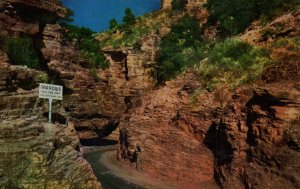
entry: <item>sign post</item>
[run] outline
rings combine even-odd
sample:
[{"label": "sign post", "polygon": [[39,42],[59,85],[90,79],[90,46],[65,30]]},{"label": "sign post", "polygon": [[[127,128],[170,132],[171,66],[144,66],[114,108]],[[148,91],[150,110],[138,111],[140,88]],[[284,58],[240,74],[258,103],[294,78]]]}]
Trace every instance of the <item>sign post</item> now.
[{"label": "sign post", "polygon": [[45,84],[41,83],[39,86],[39,98],[45,99],[49,99],[49,123],[53,122],[52,121],[52,101],[55,100],[62,100],[63,98],[63,87],[58,85]]}]

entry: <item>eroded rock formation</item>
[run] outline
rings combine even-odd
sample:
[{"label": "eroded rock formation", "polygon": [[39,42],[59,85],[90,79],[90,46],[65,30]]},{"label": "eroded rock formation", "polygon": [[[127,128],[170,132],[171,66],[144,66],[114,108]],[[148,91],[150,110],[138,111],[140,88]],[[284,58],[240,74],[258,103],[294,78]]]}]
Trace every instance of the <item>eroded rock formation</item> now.
[{"label": "eroded rock formation", "polygon": [[94,175],[90,165],[82,157],[79,152],[79,140],[73,125],[69,124],[65,125],[61,124],[48,124],[46,119],[41,119],[36,116],[32,117],[20,118],[13,120],[8,120],[0,121],[0,129],[1,133],[0,138],[0,152],[1,156],[0,165],[0,176],[1,174],[0,185],[3,188],[58,188],[72,188],[99,189],[102,187]]},{"label": "eroded rock formation", "polygon": [[109,84],[117,93],[121,95],[127,99],[127,103],[130,103],[131,98],[137,97],[141,92],[148,91],[154,88],[157,82],[154,76],[154,73],[156,64],[157,44],[160,39],[160,37],[156,35],[148,35],[141,40],[141,45],[140,49],[136,49],[131,47],[125,47],[121,49],[103,49],[110,63],[109,69],[105,71],[106,77],[109,77]]},{"label": "eroded rock formation", "polygon": [[[268,67],[262,75],[261,79],[253,84],[244,86],[234,90],[229,90],[225,86],[218,90],[193,97],[190,94],[201,85],[192,72],[188,72],[173,81],[169,82],[164,86],[142,97],[141,105],[122,117],[120,124],[121,131],[120,144],[118,155],[119,159],[141,171],[162,179],[171,180],[181,187],[198,188],[299,188],[300,181],[299,176],[299,136],[300,94],[299,90],[300,68],[299,56],[288,46],[271,50],[271,56],[276,58],[278,63]],[[264,39],[260,30],[260,37],[256,36],[260,46],[266,46],[271,41],[282,35],[292,37],[299,34],[298,14],[294,13],[280,17],[265,27],[271,28],[277,25],[284,25],[281,30],[276,30],[273,36],[267,36],[272,39]],[[251,29],[240,38],[244,40],[251,39]]]},{"label": "eroded rock formation", "polygon": [[213,106],[200,109],[193,108],[190,104],[189,92],[200,86],[193,75],[194,74],[190,73],[184,77],[172,82],[168,83],[166,87],[153,91],[149,94],[144,96],[140,107],[132,111],[130,115],[125,115],[122,120],[120,126],[121,130],[120,143],[120,147],[118,155],[120,160],[129,160],[139,170],[145,171],[152,176],[174,181],[181,187],[196,188],[207,186],[207,188],[216,188],[213,180],[214,172],[213,168],[214,160],[213,155],[203,142],[205,134],[211,122],[208,115]]},{"label": "eroded rock formation", "polygon": [[121,132],[119,158],[128,162],[138,169],[146,172],[153,176],[169,180],[190,188],[201,188],[216,187],[215,183],[224,188],[299,188],[299,142],[297,134],[299,126],[300,102],[299,81],[274,83],[245,87],[232,92],[224,90],[199,96],[196,102],[191,104],[188,93],[192,87],[188,83],[196,83],[190,78],[186,76],[170,83],[165,87],[143,97],[142,106],[132,111],[131,115],[124,116],[120,124]]},{"label": "eroded rock formation", "polygon": [[58,25],[46,25],[43,32],[43,40],[44,46],[41,50],[44,58],[46,59],[49,71],[52,75],[57,77],[60,83],[64,86],[66,93],[65,99],[62,104],[62,105],[70,119],[75,122],[75,126],[78,131],[79,136],[83,142],[95,142],[109,133],[116,129],[121,112],[124,110],[124,99],[122,95],[114,92],[108,84],[108,78],[99,78],[101,77],[99,72],[93,74],[88,67],[88,61],[81,58],[80,56],[80,52],[73,47],[71,43],[65,43],[61,31],[61,27]]}]

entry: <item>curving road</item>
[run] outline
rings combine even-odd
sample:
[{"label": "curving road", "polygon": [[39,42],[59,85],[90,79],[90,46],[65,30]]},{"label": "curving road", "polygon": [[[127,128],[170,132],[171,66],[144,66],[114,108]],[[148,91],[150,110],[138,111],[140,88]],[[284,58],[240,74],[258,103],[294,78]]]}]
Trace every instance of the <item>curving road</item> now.
[{"label": "curving road", "polygon": [[[106,189],[144,189],[144,188],[124,179],[119,177],[114,174],[105,166],[101,160],[105,154],[110,153],[116,152],[116,147],[114,146],[108,146],[104,147],[86,148],[84,150],[84,156],[86,160],[90,163],[96,176],[101,183],[103,188]],[[124,175],[124,178],[126,178],[126,175]]]}]

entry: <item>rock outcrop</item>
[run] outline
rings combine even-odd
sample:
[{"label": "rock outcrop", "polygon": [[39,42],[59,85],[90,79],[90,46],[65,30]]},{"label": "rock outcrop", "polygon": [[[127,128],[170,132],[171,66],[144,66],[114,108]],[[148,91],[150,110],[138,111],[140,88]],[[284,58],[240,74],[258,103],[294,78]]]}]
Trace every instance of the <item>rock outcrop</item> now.
[{"label": "rock outcrop", "polygon": [[121,131],[120,142],[120,146],[118,154],[119,159],[127,161],[131,163],[139,170],[146,172],[151,176],[172,181],[182,187],[197,188],[206,186],[206,188],[216,188],[214,181],[214,160],[212,152],[205,146],[204,141],[205,134],[212,122],[209,118],[209,113],[213,109],[214,105],[207,101],[206,102],[209,106],[198,109],[190,104],[189,92],[195,90],[200,84],[195,80],[195,76],[190,72],[183,77],[175,81],[170,82],[164,87],[144,96],[140,107],[135,109],[129,114],[124,116],[120,124]]},{"label": "rock outcrop", "polygon": [[161,0],[161,9],[170,9],[171,7],[172,0]]},{"label": "rock outcrop", "polygon": [[54,23],[59,18],[64,16],[65,10],[60,2],[56,0],[42,1],[44,0],[31,0],[27,1],[21,0],[5,0],[1,1],[0,8],[0,35],[10,34],[19,35],[23,33],[31,35],[37,35],[46,23]]},{"label": "rock outcrop", "polygon": [[1,146],[0,151],[1,157],[0,164],[0,176],[1,174],[0,184],[1,188],[29,188],[27,189],[37,188],[45,189],[52,188],[67,188],[101,189],[101,186],[94,175],[90,165],[82,157],[79,152],[79,140],[73,125],[71,124],[64,125],[60,124],[52,124],[46,123],[46,119],[39,119],[37,115],[33,117],[21,118],[13,120],[6,120],[0,121],[0,142]]},{"label": "rock outcrop", "polygon": [[75,122],[75,127],[78,131],[79,136],[83,142],[97,142],[100,138],[105,136],[116,129],[121,112],[124,111],[124,97],[120,94],[115,93],[111,87],[108,84],[107,78],[101,78],[100,72],[93,74],[88,67],[88,61],[80,57],[80,52],[73,47],[72,44],[65,42],[61,33],[61,27],[58,25],[49,25],[51,24],[45,26],[43,33],[43,42],[44,46],[41,50],[44,58],[46,59],[49,71],[51,74],[59,79],[60,84],[64,86],[66,92],[65,99],[62,104],[62,108],[67,112],[67,116],[73,121]]},{"label": "rock outcrop", "polygon": [[300,181],[299,179],[300,173],[298,169],[300,165],[299,158],[299,143],[298,138],[300,108],[299,103],[299,89],[297,89],[298,83],[281,83],[279,84],[272,84],[259,88],[254,89],[253,94],[249,96],[249,88],[238,91],[234,94],[223,109],[218,109],[216,113],[218,118],[206,134],[206,144],[214,153],[216,162],[215,167],[217,180],[222,187],[227,188],[299,188]]},{"label": "rock outcrop", "polygon": [[160,39],[157,35],[148,35],[141,40],[141,45],[140,49],[136,49],[130,47],[118,49],[104,49],[107,58],[110,63],[109,69],[105,71],[105,77],[109,78],[108,81],[110,86],[119,94],[124,97],[128,107],[131,102],[132,98],[137,97],[141,92],[148,91],[154,88],[157,82],[154,76],[154,73],[156,64],[157,44]]},{"label": "rock outcrop", "polygon": [[39,78],[45,77],[45,73],[36,70],[32,70],[24,67],[11,65],[9,60],[7,56],[4,52],[0,51],[0,69],[1,67],[0,76],[0,119],[4,119],[9,117],[13,118],[28,114],[35,114],[38,108],[38,104],[37,91],[32,89],[36,87],[39,80]]},{"label": "rock outcrop", "polygon": [[[278,62],[267,67],[260,80],[253,83],[230,91],[226,87],[194,97],[190,94],[202,85],[191,72],[187,72],[175,80],[167,83],[162,87],[142,96],[141,106],[133,109],[122,117],[120,124],[121,133],[118,154],[119,159],[135,168],[152,176],[178,184],[179,188],[237,188],[299,188],[300,180],[299,163],[299,139],[300,93],[299,89],[300,81],[300,63],[295,44],[287,41],[286,45],[270,48],[270,55]],[[299,13],[292,13],[279,17],[265,27],[270,30],[278,25],[285,25],[280,30],[278,29],[266,38],[262,28],[257,32],[259,36],[252,37],[251,29],[242,35],[241,39],[267,47],[281,36],[293,37],[299,35]],[[258,41],[252,41],[253,37]]]}]

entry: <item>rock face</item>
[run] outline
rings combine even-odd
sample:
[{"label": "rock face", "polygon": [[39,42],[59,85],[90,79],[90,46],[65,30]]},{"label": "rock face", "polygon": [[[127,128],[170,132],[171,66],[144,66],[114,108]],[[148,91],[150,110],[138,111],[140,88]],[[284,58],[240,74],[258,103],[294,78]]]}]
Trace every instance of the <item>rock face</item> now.
[{"label": "rock face", "polygon": [[124,97],[120,94],[116,94],[108,84],[107,78],[101,79],[98,72],[93,75],[90,69],[86,68],[88,66],[88,62],[79,56],[80,52],[75,49],[72,44],[66,43],[64,45],[64,40],[61,34],[61,29],[59,25],[46,25],[43,32],[43,40],[44,46],[41,51],[48,64],[49,71],[58,78],[60,83],[64,86],[66,93],[65,100],[63,101],[62,108],[67,112],[67,116],[74,122],[79,135],[83,142],[96,142],[100,138],[115,130],[121,113],[124,109]]},{"label": "rock face", "polygon": [[35,116],[36,117],[28,117],[25,119],[21,118],[13,120],[0,121],[0,129],[1,133],[0,138],[1,147],[0,150],[1,157],[0,164],[0,176],[1,174],[0,185],[3,188],[42,188],[73,188],[100,189],[101,187],[94,175],[90,166],[82,157],[79,152],[79,140],[77,136],[73,124],[64,125],[60,124],[49,124]]},{"label": "rock face", "polygon": [[255,24],[249,29],[251,30],[244,33],[244,34],[240,36],[240,40],[247,41],[248,43],[257,44],[261,43],[265,41],[272,41],[272,40],[282,36],[299,36],[300,32],[300,13],[296,11],[296,12],[292,13],[284,14],[265,26],[260,26],[256,24]]},{"label": "rock face", "polygon": [[171,8],[171,6],[172,0],[161,0],[161,8],[163,9],[167,9]]},{"label": "rock face", "polygon": [[[272,84],[262,88],[258,88],[253,91],[253,95],[247,95],[247,91],[238,91],[222,110],[218,110],[217,117],[219,117],[206,134],[206,144],[214,152],[216,163],[215,165],[218,182],[225,188],[299,188],[300,180],[299,163],[299,142],[297,138],[299,137],[299,117],[300,113],[299,98],[300,93],[297,87],[299,83],[290,84],[284,83],[280,85]],[[217,137],[219,140],[215,141]]]},{"label": "rock face", "polygon": [[157,44],[160,39],[157,35],[151,35],[144,37],[141,41],[141,45],[140,49],[135,49],[130,47],[119,49],[104,49],[106,56],[110,63],[110,67],[105,73],[107,78],[109,78],[109,85],[119,94],[120,94],[126,98],[134,97],[138,95],[137,93],[150,90],[154,88],[155,84],[157,83],[153,75],[154,71],[154,68],[156,64]]},{"label": "rock face", "polygon": [[7,34],[13,34],[18,35],[21,33],[25,33],[31,35],[35,35],[39,33],[43,26],[47,23],[51,23],[55,22],[58,18],[63,16],[65,11],[60,2],[56,0],[42,1],[44,0],[31,0],[27,1],[21,0],[5,0],[0,2],[0,35]]},{"label": "rock face", "polygon": [[197,188],[216,188],[217,184],[223,188],[299,188],[300,180],[299,163],[299,130],[300,100],[299,81],[292,82],[283,80],[279,82],[245,87],[232,92],[224,90],[199,96],[196,102],[190,103],[188,92],[193,89],[196,81],[186,74],[186,76],[175,81],[168,83],[166,87],[159,89],[144,97],[141,107],[132,110],[131,114],[124,116],[120,123],[121,133],[119,153],[119,158],[140,170],[153,176],[172,181],[182,187]]},{"label": "rock face", "polygon": [[212,122],[206,116],[214,106],[198,110],[190,106],[189,92],[198,87],[199,83],[195,81],[193,74],[189,73],[184,77],[171,82],[161,89],[152,91],[150,94],[144,96],[140,107],[135,109],[129,114],[124,116],[120,124],[121,131],[120,146],[118,155],[120,159],[130,162],[139,170],[144,171],[152,176],[174,181],[178,186],[192,188],[197,188],[206,186],[206,188],[217,188],[213,178],[214,176],[214,160],[212,152],[206,147],[203,141],[205,134]]}]

